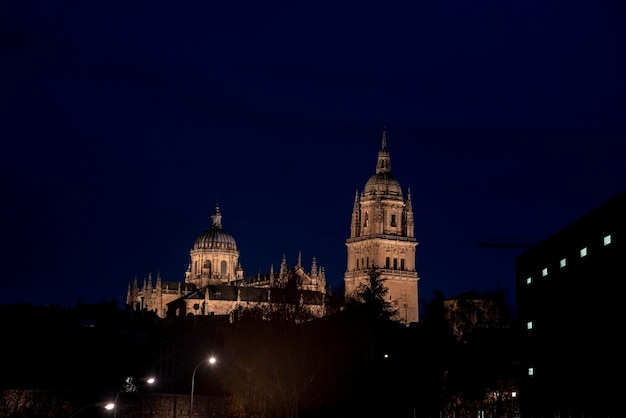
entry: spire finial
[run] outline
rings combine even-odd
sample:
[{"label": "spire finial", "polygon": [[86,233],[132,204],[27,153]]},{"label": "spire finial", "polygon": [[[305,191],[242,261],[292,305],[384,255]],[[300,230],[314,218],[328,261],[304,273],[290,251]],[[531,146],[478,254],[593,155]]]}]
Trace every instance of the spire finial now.
[{"label": "spire finial", "polygon": [[378,153],[378,157],[376,170],[376,174],[385,173],[389,173],[391,172],[389,151],[388,153],[387,149],[386,128],[383,128],[382,135],[382,148]]},{"label": "spire finial", "polygon": [[217,228],[222,228],[221,219],[222,217],[220,212],[218,203],[215,204],[215,209],[211,218],[212,218],[212,227]]},{"label": "spire finial", "polygon": [[383,126],[382,135],[382,150],[386,150],[386,128],[387,127]]}]

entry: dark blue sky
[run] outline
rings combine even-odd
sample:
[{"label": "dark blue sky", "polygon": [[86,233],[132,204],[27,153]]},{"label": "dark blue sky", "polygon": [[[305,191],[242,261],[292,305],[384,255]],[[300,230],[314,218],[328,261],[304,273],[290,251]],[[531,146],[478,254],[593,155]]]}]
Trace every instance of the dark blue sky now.
[{"label": "dark blue sky", "polygon": [[436,288],[449,297],[468,290],[487,291],[503,288],[514,296],[514,259],[520,250],[477,248],[477,244],[495,237],[540,238],[549,236],[626,188],[626,13],[619,1],[527,1],[494,2],[438,1],[412,2],[203,2],[88,2],[7,0],[0,5],[2,137],[1,170],[3,205],[3,275],[0,303],[68,304],[116,299],[122,304],[129,282],[160,272],[165,280],[183,281],[193,240],[208,226],[215,201],[220,203],[224,228],[236,238],[246,275],[278,266],[284,253],[292,266],[300,250],[306,267],[314,255],[332,285],[341,282],[346,264],[345,246],[355,191],[374,173],[383,125],[387,128],[393,175],[413,198],[421,295],[429,299]]}]

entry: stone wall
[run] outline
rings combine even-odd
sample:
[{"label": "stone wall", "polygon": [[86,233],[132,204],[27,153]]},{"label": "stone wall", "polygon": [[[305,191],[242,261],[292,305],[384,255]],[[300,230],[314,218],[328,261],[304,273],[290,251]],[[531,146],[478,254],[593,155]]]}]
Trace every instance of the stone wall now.
[{"label": "stone wall", "polygon": [[[118,399],[118,405],[117,418],[190,418],[190,395],[157,394],[143,393],[121,393]],[[205,418],[226,418],[226,404],[227,398],[219,396],[214,396],[194,395],[194,403],[193,416]]]}]

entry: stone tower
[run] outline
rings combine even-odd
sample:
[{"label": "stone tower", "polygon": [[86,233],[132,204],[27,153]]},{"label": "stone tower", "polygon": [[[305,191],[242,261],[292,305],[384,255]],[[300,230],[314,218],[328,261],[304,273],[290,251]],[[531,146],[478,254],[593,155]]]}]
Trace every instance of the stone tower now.
[{"label": "stone tower", "polygon": [[360,196],[356,193],[352,215],[350,237],[346,240],[347,252],[347,269],[344,276],[346,296],[354,295],[360,283],[367,283],[369,269],[375,266],[379,268],[388,290],[387,295],[398,313],[397,319],[407,325],[419,321],[418,296],[418,275],[415,264],[416,257],[415,252],[418,244],[414,235],[414,217],[411,200],[410,189],[405,200],[399,183],[391,173],[390,157],[387,147],[386,131],[382,131],[382,147],[378,154],[375,174],[369,178]]}]

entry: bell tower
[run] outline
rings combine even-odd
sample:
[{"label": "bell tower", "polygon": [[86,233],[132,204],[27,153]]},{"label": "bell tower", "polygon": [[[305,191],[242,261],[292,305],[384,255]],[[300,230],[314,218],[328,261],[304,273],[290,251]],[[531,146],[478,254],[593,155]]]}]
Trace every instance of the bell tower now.
[{"label": "bell tower", "polygon": [[387,147],[386,130],[382,131],[382,146],[378,154],[375,174],[368,180],[361,194],[357,191],[355,197],[351,220],[350,237],[346,240],[347,252],[347,269],[344,276],[346,296],[354,295],[359,285],[368,281],[368,269],[374,266],[378,267],[385,282],[392,305],[398,312],[397,320],[407,325],[419,321],[418,296],[418,275],[415,264],[415,252],[418,244],[414,235],[414,217],[410,192],[410,188],[405,199],[399,183],[392,175],[390,157]]}]

